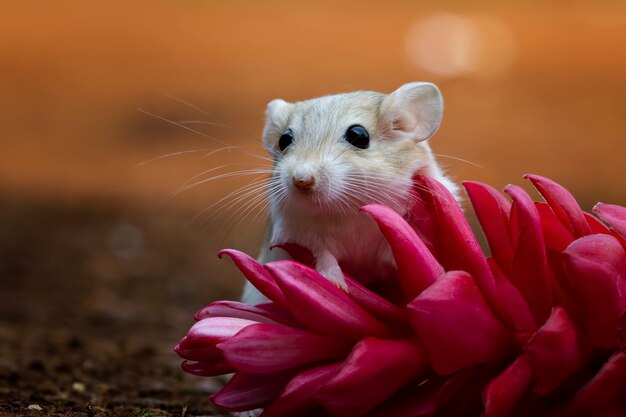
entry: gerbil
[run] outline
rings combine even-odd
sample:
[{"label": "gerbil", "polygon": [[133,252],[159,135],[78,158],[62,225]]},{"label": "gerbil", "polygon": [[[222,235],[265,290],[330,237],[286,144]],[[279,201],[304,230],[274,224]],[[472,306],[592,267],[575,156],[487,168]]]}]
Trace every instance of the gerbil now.
[{"label": "gerbil", "polygon": [[[390,250],[374,222],[357,209],[368,203],[386,204],[403,215],[410,207],[410,191],[414,174],[419,173],[433,176],[456,195],[458,188],[444,173],[436,161],[426,140],[432,136],[439,126],[443,110],[442,96],[437,87],[432,83],[416,82],[407,84],[389,94],[365,91],[333,95],[292,103],[277,98],[268,104],[263,139],[264,147],[274,158],[273,172],[269,185],[270,222],[259,258],[261,263],[288,258],[282,250],[269,248],[275,244],[289,242],[298,244],[311,250],[317,259],[316,269],[336,285],[345,289],[342,269],[354,273],[354,278],[361,279],[360,271],[382,274],[395,266]],[[243,295],[243,302],[256,304],[267,300],[248,282]]]}]

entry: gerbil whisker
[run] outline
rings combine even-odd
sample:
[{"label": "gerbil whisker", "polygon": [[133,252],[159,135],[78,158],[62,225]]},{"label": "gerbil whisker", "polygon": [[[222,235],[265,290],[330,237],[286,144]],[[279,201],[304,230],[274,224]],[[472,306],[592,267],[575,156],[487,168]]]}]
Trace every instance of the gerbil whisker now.
[{"label": "gerbil whisker", "polygon": [[203,148],[205,149],[200,149],[180,151],[170,153],[155,157],[145,161],[143,161],[137,164],[138,166],[142,166],[147,164],[172,157],[177,156],[194,153],[204,152],[208,150],[210,150],[210,148]]},{"label": "gerbil whisker", "polygon": [[[214,203],[200,212],[194,217],[193,221],[194,221],[215,206],[215,211],[201,222],[202,230],[206,229],[219,214],[228,208],[234,206],[247,199],[252,198],[253,200],[261,198],[265,199],[266,184],[265,183],[266,179],[257,180],[253,183],[243,187],[233,194],[230,195],[223,198],[218,202]],[[229,216],[227,220],[223,224],[223,226],[227,225],[235,214],[249,203],[246,203],[241,207]]]},{"label": "gerbil whisker", "polygon": [[226,173],[222,174],[198,181],[183,187],[175,192],[177,194],[186,191],[194,187],[213,181],[220,179],[237,177],[250,175],[263,174],[268,174],[268,172],[261,170],[245,170],[241,171]]},{"label": "gerbil whisker", "polygon": [[434,156],[447,158],[463,162],[480,168],[484,168],[484,166],[477,163],[475,163],[465,159],[449,155],[443,154],[433,153]]},{"label": "gerbil whisker", "polygon": [[199,217],[211,209],[217,206],[217,210],[221,210],[220,209],[219,205],[223,203],[224,205],[229,204],[233,204],[227,202],[229,199],[234,198],[242,194],[245,195],[250,192],[253,193],[265,188],[266,178],[254,180],[250,183],[235,190],[224,196],[204,209],[193,217],[192,221],[194,221]]},{"label": "gerbil whisker", "polygon": [[[267,204],[267,196],[265,192],[264,192],[254,196],[251,195],[252,198],[238,208],[233,212],[230,215],[226,220],[224,224],[229,224],[236,219],[239,218],[239,222],[234,226],[235,229],[252,213],[258,208],[262,206]],[[269,187],[271,193],[279,184],[275,184]],[[261,189],[258,191],[266,191],[265,189]]]},{"label": "gerbil whisker", "polygon": [[[139,108],[138,110],[143,113],[147,115],[158,119],[182,128],[188,131],[207,139],[226,146],[231,146],[231,145],[223,141],[212,136],[206,134],[190,127],[156,114],[150,112],[146,110]],[[242,148],[241,151],[243,154],[267,161],[270,159],[268,158]]]},{"label": "gerbil whisker", "polygon": [[198,106],[193,104],[178,97],[172,95],[166,94],[163,95],[168,98],[178,102],[194,109],[206,116],[212,119],[217,123],[222,123],[214,116],[213,116],[203,109]]},{"label": "gerbil whisker", "polygon": [[209,148],[198,149],[174,152],[159,156],[142,162],[137,165],[142,166],[147,164],[172,157],[201,152],[207,152],[202,156],[205,158],[209,157],[217,153],[221,152],[234,150],[239,149],[243,149],[243,146],[229,146],[215,149]]},{"label": "gerbil whisker", "polygon": [[[249,133],[233,127],[226,124],[221,121],[216,117],[212,115],[205,110],[200,107],[189,102],[174,96],[166,94],[165,97],[172,99],[178,102],[194,109],[201,113],[207,117],[213,120],[213,122],[207,122],[202,124],[209,124],[213,126],[219,127],[240,133],[253,140],[255,144],[260,142],[258,137]],[[205,121],[188,121],[194,123]]]}]

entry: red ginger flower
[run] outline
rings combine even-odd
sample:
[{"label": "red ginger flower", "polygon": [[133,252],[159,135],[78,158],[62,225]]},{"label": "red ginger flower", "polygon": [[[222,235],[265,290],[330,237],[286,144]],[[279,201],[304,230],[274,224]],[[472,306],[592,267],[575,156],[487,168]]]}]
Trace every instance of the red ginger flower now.
[{"label": "red ginger flower", "polygon": [[241,411],[264,407],[263,417],[297,416],[394,417],[440,416],[626,416],[626,236],[626,207],[598,204],[593,210],[610,228],[582,210],[568,191],[545,177],[528,176],[547,202],[534,202],[520,187],[510,186],[505,189],[512,202],[488,185],[470,182],[464,184],[490,246],[492,257],[484,256],[456,201],[441,184],[428,177],[416,177],[417,204],[405,219],[387,207],[372,204],[362,208],[378,225],[390,245],[397,265],[397,280],[376,283],[371,290],[347,276],[348,294],[338,289],[312,269],[315,261],[306,249],[288,244],[282,246],[297,261],[282,261],[261,265],[240,251],[228,250],[220,252],[231,257],[240,270],[272,302],[255,306],[225,301],[213,302],[196,314],[197,322],[176,348],[186,372],[205,377],[235,372],[234,376],[212,399],[224,410]]}]

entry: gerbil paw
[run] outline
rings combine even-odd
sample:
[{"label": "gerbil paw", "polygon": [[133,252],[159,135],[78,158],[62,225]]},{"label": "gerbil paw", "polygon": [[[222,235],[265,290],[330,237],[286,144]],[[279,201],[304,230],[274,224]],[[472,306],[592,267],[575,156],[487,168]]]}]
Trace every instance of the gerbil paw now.
[{"label": "gerbil paw", "polygon": [[329,281],[338,288],[346,293],[350,292],[349,291],[345,279],[342,274],[340,280],[334,279],[335,278],[331,279],[329,277]]},{"label": "gerbil paw", "polygon": [[338,288],[347,293],[348,289],[343,273],[335,257],[328,251],[323,251],[318,257],[316,270],[321,274]]},{"label": "gerbil paw", "polygon": [[349,292],[345,278],[343,273],[338,266],[336,268],[332,268],[325,271],[320,271],[321,274],[335,286],[341,290],[347,293]]}]

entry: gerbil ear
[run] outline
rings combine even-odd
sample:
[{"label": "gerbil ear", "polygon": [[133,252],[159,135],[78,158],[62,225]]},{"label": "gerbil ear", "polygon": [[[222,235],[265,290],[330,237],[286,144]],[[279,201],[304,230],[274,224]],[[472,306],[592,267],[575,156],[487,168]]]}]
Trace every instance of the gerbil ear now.
[{"label": "gerbil ear", "polygon": [[275,151],[276,144],[282,134],[288,127],[286,126],[291,106],[291,104],[281,99],[274,99],[268,103],[266,110],[266,121],[263,136],[263,143],[266,150],[272,155]]},{"label": "gerbil ear", "polygon": [[384,134],[394,137],[406,138],[421,141],[425,140],[432,136],[439,126],[443,111],[443,99],[439,90],[433,83],[416,82],[403,85],[403,86],[386,96],[381,105],[380,116]]}]

